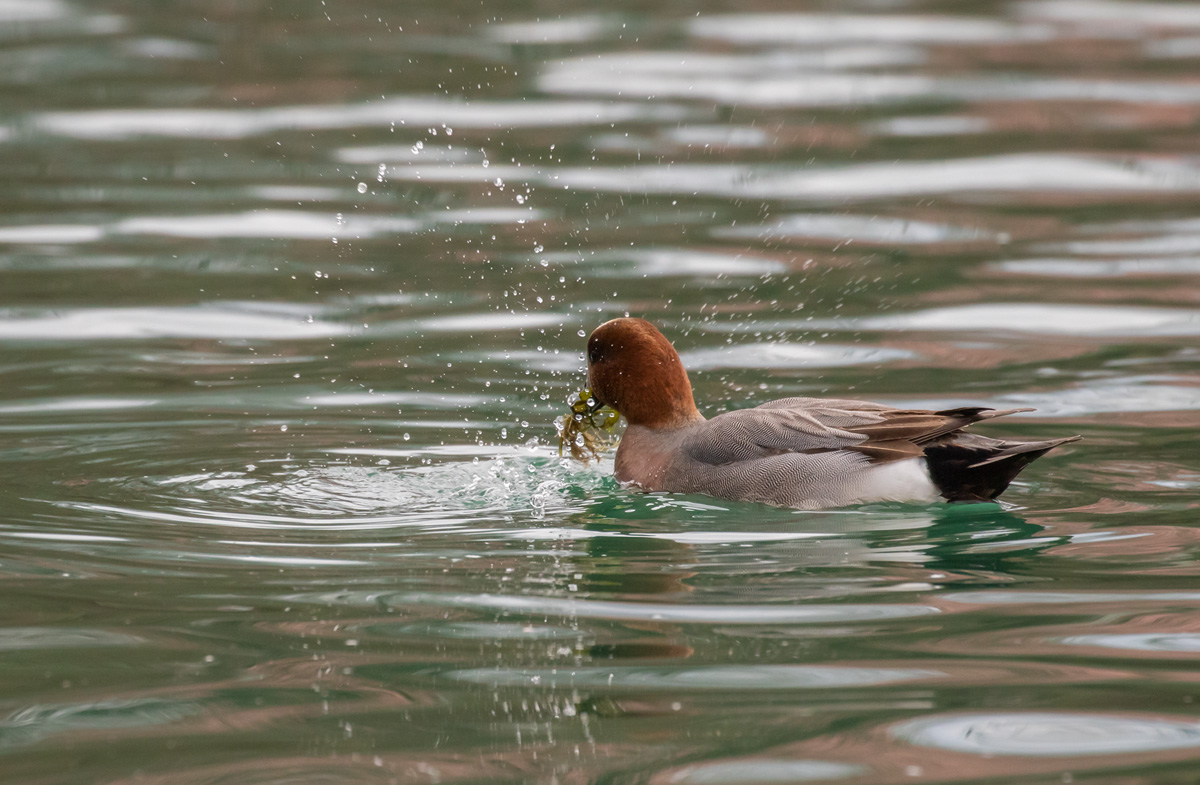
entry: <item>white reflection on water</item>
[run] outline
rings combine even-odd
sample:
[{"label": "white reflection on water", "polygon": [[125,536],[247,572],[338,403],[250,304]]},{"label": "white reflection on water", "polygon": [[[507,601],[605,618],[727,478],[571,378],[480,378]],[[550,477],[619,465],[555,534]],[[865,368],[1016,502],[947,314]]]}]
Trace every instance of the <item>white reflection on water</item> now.
[{"label": "white reflection on water", "polygon": [[1144,603],[1193,603],[1200,602],[1200,592],[1162,592],[1140,591],[1118,592],[1075,592],[1063,591],[1057,592],[983,590],[970,592],[952,592],[939,596],[943,601],[980,605],[1037,604],[1075,604]]},{"label": "white reflection on water", "polygon": [[1200,724],[1191,721],[1144,717],[1111,715],[1027,712],[1023,713],[995,713],[923,718],[900,723],[892,727],[890,735],[917,745],[981,755],[1002,755],[1040,757],[1056,757],[1121,754],[1200,747]]},{"label": "white reflection on water", "polygon": [[128,538],[74,533],[56,532],[33,532],[1,531],[0,537],[57,542],[88,543],[115,543],[128,542]]},{"label": "white reflection on water", "polygon": [[680,354],[685,366],[691,370],[710,370],[727,368],[748,369],[787,369],[815,367],[844,367],[876,363],[881,364],[914,357],[914,353],[906,350],[881,347],[860,347],[831,344],[810,345],[774,341],[768,342],[690,351]]},{"label": "white reflection on water", "polygon": [[415,637],[425,637],[488,640],[570,640],[591,639],[595,636],[587,631],[565,627],[542,625],[492,622],[474,622],[431,621],[407,624],[372,624],[363,628],[371,634],[405,639]]},{"label": "white reflection on water", "polygon": [[597,538],[621,538],[666,540],[683,544],[725,544],[780,541],[836,537],[841,535],[836,533],[814,532],[732,532],[728,531],[714,532],[615,532],[557,527],[547,527],[512,531],[509,535],[516,539],[535,541],[544,540],[583,540]]},{"label": "white reflection on water", "polygon": [[772,138],[765,130],[752,126],[692,124],[663,129],[662,136],[678,144],[719,148],[759,148],[768,146]]},{"label": "white reflection on water", "polygon": [[148,398],[105,398],[80,396],[73,398],[26,399],[0,404],[0,414],[35,414],[57,412],[85,412],[130,409],[152,406],[158,403],[158,399]]},{"label": "white reflection on water", "polygon": [[424,143],[419,148],[413,145],[381,145],[348,147],[338,150],[335,155],[336,159],[344,162],[364,164],[397,163],[409,163],[417,161],[454,162],[481,162],[485,156],[479,151],[460,146],[456,147]]},{"label": "white reflection on water", "polygon": [[109,35],[121,32],[128,26],[124,17],[113,14],[82,15],[78,13],[74,6],[60,0],[0,0],[0,41],[13,37],[19,41],[30,33],[59,34],[81,33],[99,35]]},{"label": "white reflection on water", "polygon": [[459,411],[488,403],[488,398],[483,395],[477,395],[446,393],[414,390],[410,391],[378,391],[364,392],[358,391],[323,393],[304,395],[302,399],[305,405],[339,407],[362,406],[388,406],[396,404],[415,405],[425,409]]},{"label": "white reflection on water", "polygon": [[190,41],[177,39],[156,37],[145,37],[128,40],[121,44],[122,51],[134,56],[153,59],[202,60],[216,56],[217,48]]},{"label": "white reflection on water", "polygon": [[4,0],[0,5],[0,21],[16,23],[61,18],[70,16],[73,10],[71,6],[60,0],[40,0],[36,2],[31,2],[19,0]]},{"label": "white reflection on water", "polygon": [[513,613],[559,615],[574,618],[592,618],[690,623],[756,624],[767,623],[813,624],[817,623],[874,621],[932,615],[940,612],[936,607],[922,605],[886,604],[814,604],[790,606],[752,605],[699,605],[622,602],[514,595],[413,593],[391,595],[387,598],[390,605],[429,605],[445,607],[484,608]]},{"label": "white reflection on water", "polygon": [[[1200,389],[1195,378],[1179,377],[1176,384],[1170,384],[1171,378],[1126,378],[1089,380],[1069,387],[1031,392],[1012,393],[993,397],[978,403],[996,408],[1031,407],[1037,411],[1024,412],[1020,417],[1062,418],[1125,412],[1176,412],[1200,410]],[[917,406],[939,410],[962,405],[962,398],[923,398],[919,400],[905,399],[904,405]]]},{"label": "white reflection on water", "polygon": [[0,340],[31,341],[122,339],[140,339],[160,337],[282,340],[286,339],[307,339],[347,335],[355,332],[350,326],[318,321],[309,321],[306,317],[255,312],[253,304],[224,303],[201,306],[176,307],[76,308],[58,310],[0,309]]},{"label": "white reflection on water", "polygon": [[1200,633],[1131,633],[1127,634],[1107,633],[1078,635],[1059,638],[1058,642],[1069,645],[1140,651],[1191,653],[1200,653]]},{"label": "white reflection on water", "polygon": [[1200,86],[1160,82],[1115,82],[1060,79],[939,79],[922,75],[838,74],[795,73],[774,78],[681,76],[675,77],[658,74],[628,75],[617,82],[600,71],[590,75],[549,73],[541,77],[540,86],[547,92],[568,94],[686,98],[706,98],[731,105],[744,104],[769,107],[813,107],[902,103],[920,100],[947,100],[977,103],[985,101],[1057,101],[1062,100],[1129,103],[1194,104],[1200,101]]},{"label": "white reflection on water", "polygon": [[[840,327],[873,330],[988,331],[995,330],[1054,335],[1108,336],[1125,335],[1136,337],[1200,335],[1200,310],[1174,309],[1125,306],[1105,306],[1023,303],[985,303],[935,309],[842,322]],[[833,326],[825,321],[820,321],[820,326]],[[808,327],[815,326],[818,322],[814,320]]]},{"label": "white reflection on water", "polygon": [[1170,3],[1143,1],[1131,2],[1120,0],[1039,0],[1035,2],[1021,2],[1016,7],[1022,16],[1064,22],[1070,22],[1093,27],[1101,25],[1127,33],[1131,26],[1174,27],[1200,27],[1200,6],[1193,3]]},{"label": "white reflection on water", "polygon": [[849,778],[865,774],[869,770],[863,766],[832,761],[753,758],[748,759],[712,762],[690,765],[671,772],[663,781],[672,785],[748,785],[776,783],[790,783]]},{"label": "white reflection on water", "polygon": [[363,238],[385,233],[405,233],[417,231],[423,224],[414,218],[350,215],[340,219],[334,213],[265,209],[233,214],[137,217],[119,221],[114,228],[117,234],[147,234],[194,238],[261,238],[326,239],[338,237]]},{"label": "white reflection on water", "polygon": [[833,42],[858,41],[939,43],[960,44],[1042,39],[1050,35],[1050,29],[1044,26],[1020,25],[994,20],[967,17],[871,14],[853,15],[797,14],[776,13],[772,14],[744,14],[708,15],[689,21],[688,31],[697,37],[717,39],[741,44],[786,43],[828,44]]},{"label": "white reflection on water", "polygon": [[1195,275],[1200,272],[1200,257],[1184,258],[1150,258],[1110,260],[1050,258],[1013,260],[993,263],[989,268],[1007,273],[1034,276],[1074,278],[1117,278],[1147,276]]},{"label": "white reflection on water", "polygon": [[476,350],[456,352],[442,352],[442,358],[456,362],[483,364],[509,364],[526,369],[554,373],[579,373],[581,379],[586,371],[586,363],[582,352],[538,351],[534,349],[517,349],[498,351]]},{"label": "white reflection on water", "polygon": [[256,200],[288,202],[293,204],[303,202],[330,202],[345,199],[349,194],[349,189],[325,186],[299,185],[263,185],[248,187],[245,192]]},{"label": "white reflection on water", "polygon": [[[507,166],[501,175],[507,181],[545,184],[573,189],[620,193],[692,196],[699,195],[791,199],[817,202],[904,196],[1008,192],[1051,193],[1113,193],[1200,192],[1200,166],[1186,158],[1108,158],[1093,156],[1029,153],[973,158],[924,161],[890,161],[848,165],[790,168],[729,164],[680,164],[662,166],[538,168]],[[405,166],[389,171],[389,177],[406,181],[491,183],[497,176],[496,167],[467,164],[457,165],[433,164]]]},{"label": "white reflection on water", "polygon": [[0,243],[27,244],[67,244],[92,242],[101,239],[104,233],[101,227],[90,225],[35,225],[29,225],[0,227]]},{"label": "white reflection on water", "polygon": [[872,46],[807,47],[801,50],[785,50],[732,54],[720,54],[676,51],[618,52],[544,63],[543,72],[568,77],[573,74],[581,77],[598,72],[605,72],[615,79],[631,76],[656,74],[692,77],[741,75],[761,77],[772,71],[788,72],[797,69],[834,70],[922,64],[926,58],[924,51],[918,47],[898,45],[870,45]]},{"label": "white reflection on water", "polygon": [[944,331],[961,333],[1009,331],[1015,333],[1101,337],[1126,336],[1133,338],[1157,336],[1188,336],[1200,334],[1200,310],[1127,306],[1024,303],[981,303],[862,318],[823,319],[760,319],[748,328],[744,323],[715,321],[701,323],[700,327],[707,332],[734,333],[792,330],[805,332],[817,329],[843,331],[875,330],[884,331]]},{"label": "white reflection on water", "polygon": [[1194,233],[1176,233],[1154,237],[1127,239],[1108,239],[1092,241],[1076,241],[1065,244],[1065,249],[1071,253],[1082,254],[1113,255],[1135,254],[1158,255],[1169,255],[1183,253],[1192,253],[1200,251],[1200,234]]},{"label": "white reflection on water", "polygon": [[719,229],[714,232],[715,236],[754,239],[775,239],[808,238],[840,241],[851,240],[857,243],[895,245],[977,241],[998,239],[994,232],[978,227],[964,227],[873,215],[815,214],[796,214],[779,217],[772,223],[760,226],[746,225]]},{"label": "white reflection on water", "polygon": [[529,21],[501,23],[488,25],[486,29],[486,35],[493,40],[513,44],[564,43],[574,43],[594,40],[611,33],[620,31],[624,25],[620,16],[587,15]]},{"label": "white reflection on water", "polygon": [[[886,162],[792,169],[713,164],[687,164],[668,167],[570,168],[557,171],[554,181],[572,188],[635,193],[740,196],[828,200],[947,193],[1004,191],[1047,192],[1117,192],[1200,191],[1200,168],[1186,159],[1109,160],[1099,157],[1031,153],[949,160]],[[436,180],[436,173],[422,168],[425,177]]]},{"label": "white reflection on water", "polygon": [[200,712],[202,707],[194,703],[156,699],[116,699],[112,700],[66,704],[35,704],[15,711],[0,721],[0,750],[30,745],[52,735],[93,730],[110,730],[162,725],[177,721]]},{"label": "white reflection on water", "polygon": [[112,228],[116,234],[152,234],[191,238],[280,238],[297,239],[368,238],[382,235],[414,232],[437,225],[454,224],[516,224],[545,218],[545,214],[530,208],[476,208],[452,211],[448,210],[411,216],[344,214],[293,210],[263,209],[223,215],[156,216],[131,218],[119,222]]},{"label": "white reflection on water", "polygon": [[[579,253],[545,253],[538,258],[553,264],[579,264],[586,267],[589,279],[598,277],[624,279],[635,277],[693,277],[709,279],[720,276],[757,276],[786,273],[791,269],[783,260],[749,253],[736,253],[678,248],[647,248],[639,248],[603,250],[588,252],[581,261]],[[705,280],[707,286],[713,286],[713,280]]]},{"label": "white reflection on water", "polygon": [[[295,239],[300,240],[363,239],[394,234],[408,234],[438,226],[472,224],[520,224],[545,218],[547,213],[531,209],[514,207],[448,210],[410,215],[378,215],[274,209],[261,209],[225,214],[131,217],[107,227],[92,225],[59,225],[0,227],[0,243],[27,244],[87,243],[103,239],[108,235],[154,235],[201,239],[233,238],[238,239]],[[328,201],[341,194],[334,189],[282,186],[264,186],[250,190],[257,199],[272,201]]]},{"label": "white reflection on water", "polygon": [[558,326],[575,321],[576,317],[554,312],[524,311],[499,311],[483,313],[452,315],[432,317],[417,320],[413,326],[418,333],[476,333],[505,330],[519,330]]},{"label": "white reflection on water", "polygon": [[904,137],[945,136],[982,133],[992,128],[991,123],[988,119],[965,116],[944,116],[925,116],[899,117],[881,120],[864,124],[863,128],[872,134]]},{"label": "white reflection on water", "polygon": [[549,669],[499,669],[485,668],[442,672],[442,677],[494,686],[528,686],[601,688],[651,690],[755,690],[839,688],[872,686],[909,681],[935,679],[947,676],[943,672],[923,669],[790,665],[751,665],[747,664],[685,668],[612,666],[604,667],[572,667]]},{"label": "white reflection on water", "polygon": [[469,128],[525,128],[592,125],[632,121],[668,121],[684,119],[688,114],[683,109],[666,104],[626,103],[579,101],[459,101],[416,95],[359,104],[291,106],[257,109],[114,109],[49,112],[34,116],[30,122],[38,130],[68,137],[97,140],[119,140],[147,136],[224,139],[242,138],[282,130],[328,130],[399,125],[464,127]]},{"label": "white reflection on water", "polygon": [[659,73],[627,74],[617,79],[603,71],[596,70],[589,74],[548,72],[539,79],[539,87],[546,92],[576,95],[631,95],[653,98],[665,97],[698,99],[705,98],[727,104],[748,104],[758,106],[807,106],[812,107],[906,102],[938,93],[937,83],[933,78],[919,75],[835,74],[794,73],[777,77],[683,75],[673,76]]}]

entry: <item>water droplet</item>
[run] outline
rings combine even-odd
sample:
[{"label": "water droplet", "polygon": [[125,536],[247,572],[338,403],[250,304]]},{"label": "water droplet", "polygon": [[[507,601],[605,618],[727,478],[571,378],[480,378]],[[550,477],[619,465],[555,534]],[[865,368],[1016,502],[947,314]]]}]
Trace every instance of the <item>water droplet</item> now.
[{"label": "water droplet", "polygon": [[285,424],[280,427],[281,432],[285,432],[288,431],[288,426]]},{"label": "water droplet", "polygon": [[360,182],[357,186],[358,193],[363,194],[367,193],[368,187],[365,182]]},{"label": "water droplet", "polygon": [[407,433],[404,433],[402,437],[404,441],[409,441],[411,438],[410,434],[406,432]]}]

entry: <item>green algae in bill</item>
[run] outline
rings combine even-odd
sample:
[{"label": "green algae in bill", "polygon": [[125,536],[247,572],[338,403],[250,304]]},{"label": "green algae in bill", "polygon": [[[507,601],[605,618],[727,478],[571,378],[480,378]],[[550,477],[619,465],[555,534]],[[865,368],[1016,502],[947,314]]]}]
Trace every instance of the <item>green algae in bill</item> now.
[{"label": "green algae in bill", "polygon": [[618,412],[597,402],[589,389],[584,389],[570,402],[570,412],[554,421],[559,437],[559,456],[563,455],[565,447],[573,458],[586,464],[599,458],[600,454],[614,445],[618,438],[612,433],[620,418]]}]

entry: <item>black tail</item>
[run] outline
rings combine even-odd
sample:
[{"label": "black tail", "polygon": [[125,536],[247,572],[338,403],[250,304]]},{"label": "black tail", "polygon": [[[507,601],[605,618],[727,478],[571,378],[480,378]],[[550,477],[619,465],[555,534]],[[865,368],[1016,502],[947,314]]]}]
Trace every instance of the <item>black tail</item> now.
[{"label": "black tail", "polygon": [[943,497],[952,502],[981,501],[993,501],[1026,466],[1050,450],[1063,444],[1080,440],[1079,436],[1052,440],[1021,442],[1006,441],[960,432],[956,432],[925,446],[924,452],[932,479]]}]

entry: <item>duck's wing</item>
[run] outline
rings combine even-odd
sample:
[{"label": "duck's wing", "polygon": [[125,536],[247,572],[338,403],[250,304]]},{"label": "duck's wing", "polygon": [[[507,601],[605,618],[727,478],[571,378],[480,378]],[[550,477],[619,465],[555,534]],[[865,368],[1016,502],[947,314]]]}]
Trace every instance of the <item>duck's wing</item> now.
[{"label": "duck's wing", "polygon": [[693,429],[683,447],[693,459],[714,466],[790,453],[811,453],[845,451],[861,453],[874,463],[921,456],[926,444],[960,430],[973,422],[1028,410],[1024,409],[1001,410],[973,407],[936,411],[895,408],[867,402],[808,398],[790,398],[771,402],[759,407],[722,414]]}]

